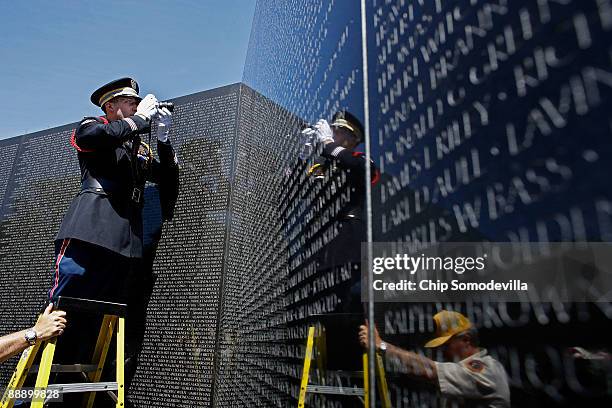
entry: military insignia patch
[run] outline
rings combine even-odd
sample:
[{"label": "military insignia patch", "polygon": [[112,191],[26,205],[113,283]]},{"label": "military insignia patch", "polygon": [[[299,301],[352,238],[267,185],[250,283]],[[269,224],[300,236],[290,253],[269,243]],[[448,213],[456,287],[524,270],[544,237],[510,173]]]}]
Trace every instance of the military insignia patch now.
[{"label": "military insignia patch", "polygon": [[138,92],[138,86],[135,80],[131,79],[131,87]]},{"label": "military insignia patch", "polygon": [[482,361],[478,360],[471,360],[464,364],[469,370],[473,372],[478,373],[482,372],[486,367],[486,366]]}]

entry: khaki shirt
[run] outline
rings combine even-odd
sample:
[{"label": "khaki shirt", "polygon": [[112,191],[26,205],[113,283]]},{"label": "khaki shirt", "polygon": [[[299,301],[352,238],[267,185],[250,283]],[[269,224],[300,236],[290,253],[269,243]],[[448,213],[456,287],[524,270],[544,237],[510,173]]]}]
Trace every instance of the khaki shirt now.
[{"label": "khaki shirt", "polygon": [[500,408],[510,407],[510,394],[507,375],[501,363],[488,355],[485,348],[480,351],[459,362],[442,363],[436,362],[437,373],[440,391],[443,397],[453,401],[460,401],[465,407],[483,407]]}]

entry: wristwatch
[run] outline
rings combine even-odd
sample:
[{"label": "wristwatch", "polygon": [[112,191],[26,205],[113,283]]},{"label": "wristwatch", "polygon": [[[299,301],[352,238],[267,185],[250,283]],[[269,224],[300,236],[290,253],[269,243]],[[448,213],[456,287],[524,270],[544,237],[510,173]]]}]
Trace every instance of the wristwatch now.
[{"label": "wristwatch", "polygon": [[35,330],[34,329],[30,329],[25,332],[25,339],[31,346],[36,344],[37,338],[37,334]]},{"label": "wristwatch", "polygon": [[387,350],[387,343],[383,341],[380,342],[379,350],[381,354],[385,354]]}]

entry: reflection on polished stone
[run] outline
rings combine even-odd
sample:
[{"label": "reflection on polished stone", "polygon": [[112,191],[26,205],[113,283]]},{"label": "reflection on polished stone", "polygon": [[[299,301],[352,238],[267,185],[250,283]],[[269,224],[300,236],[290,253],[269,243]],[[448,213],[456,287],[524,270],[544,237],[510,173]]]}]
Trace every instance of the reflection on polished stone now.
[{"label": "reflection on polished stone", "polygon": [[[610,7],[604,2],[515,2],[481,1],[439,2],[367,2],[367,12],[371,157],[381,172],[381,180],[372,190],[374,242],[403,241],[416,250],[440,242],[467,241],[520,242],[607,240],[611,238],[612,191],[604,175],[609,173],[610,134],[609,93]],[[566,345],[581,344],[596,351],[603,346],[585,336],[585,328],[609,326],[609,316],[601,305],[528,302],[510,305],[475,296],[471,302],[460,304],[376,304],[377,324],[393,343],[413,348],[434,331],[432,316],[442,308],[454,308],[467,314],[480,329],[490,351],[500,359],[511,377],[513,402],[527,406],[572,406],[585,395],[597,406],[605,396],[605,386],[589,374],[580,361],[567,357]],[[320,117],[329,118],[337,108],[349,108],[362,115],[363,109],[360,14],[357,6],[336,2],[297,2],[288,8],[276,1],[257,3],[255,23],[243,81],[311,123]],[[325,312],[337,302],[341,281],[312,262],[289,262],[288,334],[304,342],[307,315]],[[408,401],[436,406],[437,394],[406,379],[391,377],[393,405]],[[301,246],[290,247],[290,253],[311,252],[317,232],[326,234],[326,227],[299,233],[300,223],[294,219],[291,238]],[[308,180],[293,178],[293,191],[308,189]],[[334,207],[329,203],[316,211],[322,218]],[[293,384],[297,385],[299,361],[293,363]],[[324,279],[325,290],[315,283]]]}]

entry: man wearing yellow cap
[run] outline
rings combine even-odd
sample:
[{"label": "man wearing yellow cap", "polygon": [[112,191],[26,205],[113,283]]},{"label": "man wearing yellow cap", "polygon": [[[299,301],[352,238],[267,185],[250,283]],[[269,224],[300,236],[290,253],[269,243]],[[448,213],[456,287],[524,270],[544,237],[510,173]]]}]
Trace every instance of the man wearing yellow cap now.
[{"label": "man wearing yellow cap", "polygon": [[[450,400],[462,403],[466,406],[493,407],[497,408],[510,406],[510,395],[507,375],[502,365],[487,353],[487,350],[478,346],[477,330],[465,316],[457,312],[444,310],[433,316],[436,324],[436,337],[424,345],[429,348],[441,347],[446,362],[438,362],[416,353],[406,350],[382,341],[375,327],[375,341],[377,351],[398,359],[407,370],[409,375],[428,380],[435,384],[444,398]],[[367,348],[368,340],[368,325],[360,326],[359,339],[362,346]]]}]

